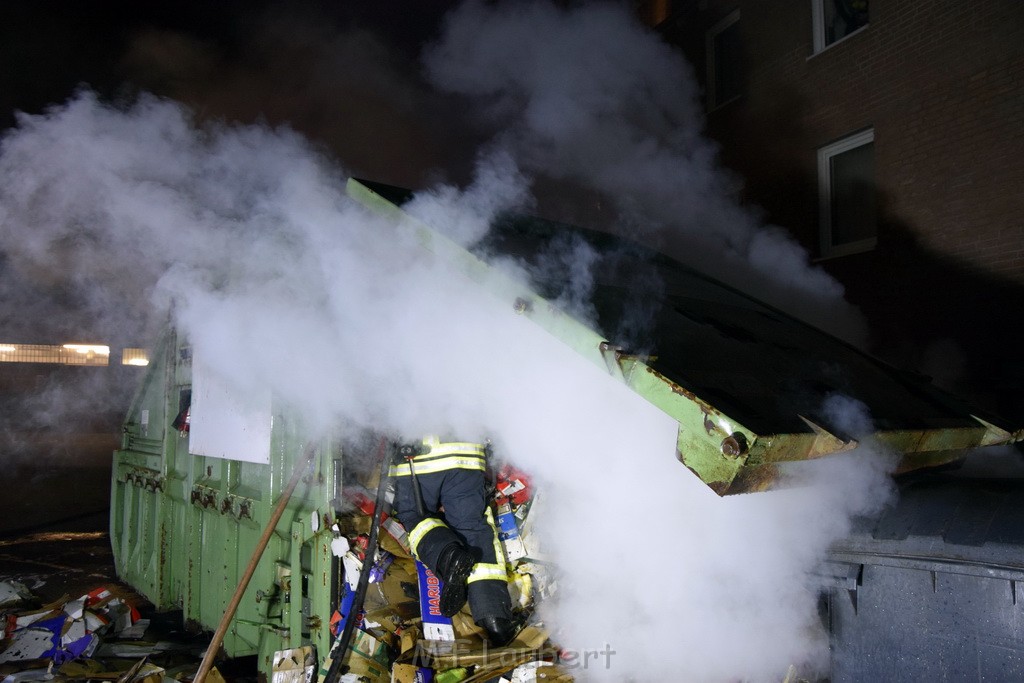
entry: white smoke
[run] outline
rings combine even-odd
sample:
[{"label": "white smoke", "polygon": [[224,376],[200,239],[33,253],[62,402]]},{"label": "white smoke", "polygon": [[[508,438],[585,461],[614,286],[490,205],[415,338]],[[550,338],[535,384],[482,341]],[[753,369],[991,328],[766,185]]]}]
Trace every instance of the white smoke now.
[{"label": "white smoke", "polygon": [[475,168],[474,183],[464,190],[450,185],[441,185],[421,192],[403,208],[426,223],[442,229],[445,235],[464,246],[470,246],[485,236],[489,232],[491,220],[501,212],[511,209],[525,209],[533,205],[529,190],[529,180],[521,172],[514,159],[502,148],[495,148],[479,157]]},{"label": "white smoke", "polygon": [[[593,680],[780,680],[791,663],[827,675],[827,644],[815,610],[817,588],[807,577],[833,541],[848,531],[851,517],[876,511],[894,493],[887,475],[894,463],[881,449],[866,443],[855,455],[825,460],[803,469],[793,490],[719,500],[702,484],[683,475],[672,457],[675,424],[650,406],[566,354],[525,409],[537,414],[516,429],[504,402],[493,418],[510,453],[540,474],[555,511],[543,527],[560,565],[569,569],[564,592],[548,612],[573,650],[618,652],[585,672]],[[575,183],[607,195],[625,217],[618,230],[658,245],[701,270],[717,275],[852,341],[863,343],[863,321],[842,299],[842,286],[808,261],[808,253],[782,229],[761,224],[755,211],[739,206],[731,178],[717,166],[714,147],[701,136],[695,81],[680,57],[634,21],[620,5],[594,3],[567,9],[542,2],[491,4],[467,2],[447,17],[442,37],[424,56],[429,75],[439,87],[478,100],[498,132],[497,141],[529,172]],[[835,396],[822,409],[833,425],[858,438],[873,431],[864,407]],[[560,355],[549,349],[534,365]]]},{"label": "white smoke", "polygon": [[[675,428],[673,421],[494,299],[443,262],[426,257],[416,242],[346,199],[340,173],[288,130],[193,125],[187,112],[174,103],[147,98],[128,108],[113,108],[84,93],[42,117],[23,117],[19,128],[3,140],[0,164],[3,247],[13,258],[42,269],[59,263],[65,277],[97,292],[96,307],[112,305],[136,318],[149,309],[158,320],[169,312],[211,366],[242,391],[269,386],[314,428],[340,419],[412,435],[445,427],[473,439],[492,435],[503,454],[535,473],[550,504],[544,532],[565,575],[563,599],[552,603],[549,618],[571,648],[616,650],[608,669],[591,667],[586,674],[597,680],[664,680],[680,673],[703,680],[772,678],[792,663],[821,657],[821,632],[814,627],[814,591],[806,585],[805,572],[839,533],[867,485],[836,477],[811,488],[721,500],[674,460]],[[505,192],[511,202],[522,200],[521,192]],[[430,215],[440,221],[439,202]]]},{"label": "white smoke", "polygon": [[623,4],[606,2],[563,6],[544,1],[510,3],[466,2],[447,15],[442,36],[425,54],[427,73],[440,88],[472,98],[486,113],[486,121],[500,131],[498,137],[525,169],[599,192],[617,207],[622,217],[617,228],[743,290],[756,291],[763,300],[858,345],[866,343],[865,325],[859,313],[843,300],[843,286],[818,267],[810,265],[807,251],[781,228],[763,225],[755,208],[740,206],[737,180],[718,166],[715,146],[701,134],[703,122],[695,77],[681,55],[636,21]]},{"label": "white smoke", "polygon": [[[720,500],[675,460],[676,423],[477,287],[391,223],[369,213],[343,195],[344,172],[288,128],[195,123],[184,107],[148,96],[129,106],[109,106],[85,92],[42,116],[24,116],[0,146],[0,247],[25,275],[45,271],[82,290],[93,314],[125,329],[154,331],[169,315],[213,368],[242,392],[267,387],[313,428],[326,428],[340,420],[407,435],[450,430],[465,438],[493,437],[501,453],[534,474],[548,503],[543,534],[564,575],[561,597],[545,608],[565,647],[592,651],[607,646],[616,653],[578,674],[594,680],[780,680],[790,664],[821,667],[826,653],[808,573],[855,515],[875,509],[889,491],[882,466],[863,453],[823,462],[801,488]],[[527,171],[537,168],[590,183],[605,193],[626,190],[624,203],[661,225],[685,231],[709,228],[698,248],[782,280],[779,291],[815,293],[836,304],[839,287],[814,268],[782,232],[760,229],[749,213],[733,205],[726,182],[714,171],[713,150],[697,133],[694,88],[683,63],[613,5],[568,11],[532,3],[494,8],[469,4],[455,14],[429,62],[437,78],[464,92],[501,95],[493,111],[512,127],[481,161],[475,184],[463,190],[443,186],[419,197],[410,210],[467,243],[480,235],[496,212],[530,205]],[[580,78],[580,58],[597,81]],[[853,436],[869,425],[849,422]],[[478,80],[485,71],[504,80]]]}]

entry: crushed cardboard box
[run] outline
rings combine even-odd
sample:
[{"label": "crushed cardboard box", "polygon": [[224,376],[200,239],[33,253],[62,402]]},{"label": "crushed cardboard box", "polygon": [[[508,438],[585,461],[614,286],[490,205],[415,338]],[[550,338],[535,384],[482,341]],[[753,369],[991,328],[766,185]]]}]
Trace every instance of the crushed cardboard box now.
[{"label": "crushed cardboard box", "polygon": [[297,648],[288,649],[276,652],[273,659],[271,683],[312,683],[313,677],[316,670],[316,659],[315,650],[311,645]]},{"label": "crushed cardboard box", "polygon": [[0,581],[0,608],[10,607],[31,601],[32,595],[29,589],[22,582],[10,580]]},{"label": "crushed cardboard box", "polygon": [[[0,663],[41,659],[50,660],[58,666],[66,662],[92,656],[100,644],[102,636],[124,637],[140,619],[138,611],[122,598],[117,596],[106,587],[99,587],[76,599],[64,596],[56,601],[39,607],[14,610],[8,605],[3,623],[6,646],[0,652]],[[19,603],[10,603],[16,607],[32,601],[32,597],[23,595]]]}]

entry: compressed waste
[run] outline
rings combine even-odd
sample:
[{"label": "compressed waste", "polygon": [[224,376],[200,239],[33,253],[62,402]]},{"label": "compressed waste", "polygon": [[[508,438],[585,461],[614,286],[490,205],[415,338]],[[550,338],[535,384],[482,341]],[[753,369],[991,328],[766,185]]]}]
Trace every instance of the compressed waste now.
[{"label": "compressed waste", "polygon": [[[363,567],[374,506],[370,490],[377,482],[346,486],[344,496],[347,503],[335,526],[335,552],[341,551],[346,580],[339,608],[331,618],[332,634],[341,634],[347,619],[357,619],[355,633],[344,661],[343,683],[483,682],[572,681],[563,652],[552,640],[549,632],[536,616],[537,605],[557,591],[556,573],[532,530],[539,499],[527,474],[506,463],[494,468],[494,485],[490,503],[498,528],[515,608],[525,625],[511,644],[498,648],[489,646],[483,630],[474,623],[468,606],[449,619],[432,610],[437,598],[437,580],[410,555],[406,531],[397,519],[384,515],[380,539],[370,571],[369,588],[361,611],[353,615],[352,598]],[[333,660],[325,656],[317,672],[321,683],[325,681]],[[292,653],[288,661],[316,661],[304,653]]]}]

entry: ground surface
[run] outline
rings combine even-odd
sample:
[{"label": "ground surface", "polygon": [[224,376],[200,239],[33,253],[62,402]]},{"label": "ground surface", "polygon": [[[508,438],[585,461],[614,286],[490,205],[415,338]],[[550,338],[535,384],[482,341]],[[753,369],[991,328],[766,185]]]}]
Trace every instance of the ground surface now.
[{"label": "ground surface", "polygon": [[[45,602],[51,602],[65,595],[75,598],[101,585],[122,585],[117,581],[107,529],[107,510],[63,520],[56,524],[19,533],[8,534],[0,539],[0,580],[15,580],[24,584]],[[145,602],[140,596],[135,596],[141,605]],[[132,594],[125,585],[122,591]]]},{"label": "ground surface", "polygon": [[[0,535],[0,581],[16,581],[28,587],[36,599],[31,606],[73,600],[101,586],[138,609],[142,617],[151,621],[141,640],[128,643],[119,640],[120,652],[104,655],[101,648],[91,659],[99,666],[119,671],[138,661],[154,643],[174,643],[173,648],[149,654],[149,661],[175,673],[179,680],[188,680],[197,668],[209,639],[209,634],[196,634],[185,631],[180,611],[156,612],[147,600],[117,578],[107,530],[108,510],[104,509],[75,516],[65,516],[55,521]],[[255,657],[217,662],[217,669],[229,683],[254,683],[256,679]],[[0,664],[0,679],[10,674],[47,668],[47,662],[40,660]],[[114,641],[110,638],[104,638],[104,645]]]}]

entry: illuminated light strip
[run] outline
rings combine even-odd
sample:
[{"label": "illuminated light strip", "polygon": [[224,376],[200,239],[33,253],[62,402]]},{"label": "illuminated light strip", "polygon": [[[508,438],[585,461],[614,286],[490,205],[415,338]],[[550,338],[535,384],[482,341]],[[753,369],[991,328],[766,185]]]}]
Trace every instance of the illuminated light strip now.
[{"label": "illuminated light strip", "polygon": [[149,363],[148,351],[144,348],[126,348],[122,349],[122,365],[143,366],[147,366]]},{"label": "illuminated light strip", "polygon": [[[0,363],[39,363],[84,366],[93,366],[108,365],[111,352],[110,345],[98,344],[68,343],[60,345],[0,343]],[[123,349],[121,364],[139,367],[149,366],[148,349],[140,347]]]},{"label": "illuminated light strip", "polygon": [[[92,344],[70,343],[58,345],[40,344],[22,344],[0,343],[0,362],[7,363],[22,363],[68,365],[77,366],[109,366],[110,346],[102,344]],[[146,357],[144,352],[137,355],[141,357]]]},{"label": "illuminated light strip", "polygon": [[109,356],[110,352],[109,346],[105,345],[73,344],[64,344],[62,348],[84,354],[93,353],[93,354]]}]

